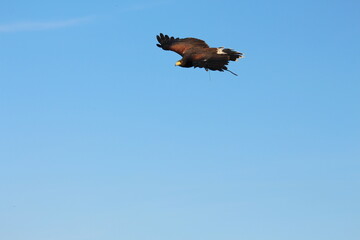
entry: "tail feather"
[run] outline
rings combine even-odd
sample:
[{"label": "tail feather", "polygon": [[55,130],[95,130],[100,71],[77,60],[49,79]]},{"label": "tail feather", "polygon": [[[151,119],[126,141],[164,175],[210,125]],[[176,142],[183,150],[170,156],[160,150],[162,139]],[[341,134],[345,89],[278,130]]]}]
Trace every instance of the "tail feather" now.
[{"label": "tail feather", "polygon": [[224,51],[222,52],[224,52],[231,58],[228,60],[232,61],[236,61],[241,58],[243,58],[243,53],[238,52],[231,49],[226,48],[222,50]]}]

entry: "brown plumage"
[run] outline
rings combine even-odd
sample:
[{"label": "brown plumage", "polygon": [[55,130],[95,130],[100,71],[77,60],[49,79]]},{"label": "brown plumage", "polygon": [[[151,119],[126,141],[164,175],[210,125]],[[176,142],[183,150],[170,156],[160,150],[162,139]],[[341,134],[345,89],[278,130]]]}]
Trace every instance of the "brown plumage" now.
[{"label": "brown plumage", "polygon": [[173,51],[181,55],[183,58],[177,62],[176,62],[175,66],[188,67],[194,67],[205,68],[206,71],[211,70],[216,71],[228,71],[236,75],[236,74],[227,69],[226,65],[231,61],[237,61],[238,59],[243,57],[243,54],[234,50],[222,47],[218,48],[211,48],[202,40],[194,38],[183,38],[183,39],[171,37],[161,34],[156,36],[159,43],[156,45],[164,50],[168,50]]}]

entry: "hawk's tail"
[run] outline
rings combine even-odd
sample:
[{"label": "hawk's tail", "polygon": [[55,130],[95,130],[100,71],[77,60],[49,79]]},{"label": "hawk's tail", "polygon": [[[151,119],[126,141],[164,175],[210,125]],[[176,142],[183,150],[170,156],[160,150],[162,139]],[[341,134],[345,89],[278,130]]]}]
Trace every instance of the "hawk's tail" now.
[{"label": "hawk's tail", "polygon": [[238,52],[231,49],[226,48],[222,50],[222,51],[226,53],[231,58],[228,60],[233,61],[237,61],[239,59],[244,57],[243,54],[243,53]]}]

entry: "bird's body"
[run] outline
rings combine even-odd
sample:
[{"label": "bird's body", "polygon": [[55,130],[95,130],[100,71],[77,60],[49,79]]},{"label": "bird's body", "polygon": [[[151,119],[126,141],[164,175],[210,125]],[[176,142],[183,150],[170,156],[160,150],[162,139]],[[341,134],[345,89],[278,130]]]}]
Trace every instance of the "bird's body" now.
[{"label": "bird's body", "polygon": [[236,74],[227,69],[226,65],[231,61],[237,61],[238,59],[243,57],[243,54],[234,50],[222,47],[216,48],[211,48],[202,40],[194,38],[184,38],[182,39],[178,38],[170,37],[161,33],[157,38],[158,42],[160,43],[156,45],[164,50],[170,50],[180,54],[183,58],[174,65],[188,68],[193,67],[205,68],[205,70],[222,71],[228,71],[236,75]]}]

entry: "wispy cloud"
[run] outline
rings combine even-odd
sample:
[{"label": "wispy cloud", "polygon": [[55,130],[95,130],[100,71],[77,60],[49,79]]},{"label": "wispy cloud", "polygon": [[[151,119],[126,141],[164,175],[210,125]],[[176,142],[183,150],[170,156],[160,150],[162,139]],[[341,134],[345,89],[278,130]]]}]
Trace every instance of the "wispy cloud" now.
[{"label": "wispy cloud", "polygon": [[92,17],[85,17],[81,18],[76,18],[64,20],[56,21],[29,21],[12,23],[4,24],[0,24],[0,33],[9,32],[35,31],[47,30],[61,28],[73,26],[83,24],[88,22],[94,18]]}]

